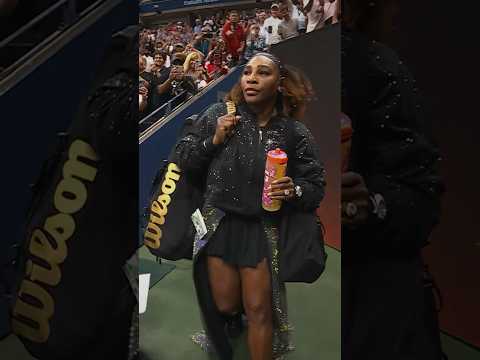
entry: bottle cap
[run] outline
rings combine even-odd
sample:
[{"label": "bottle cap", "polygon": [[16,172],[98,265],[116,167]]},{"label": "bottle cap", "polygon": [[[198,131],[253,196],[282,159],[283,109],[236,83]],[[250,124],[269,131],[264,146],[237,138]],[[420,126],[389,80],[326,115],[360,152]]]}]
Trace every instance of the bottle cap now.
[{"label": "bottle cap", "polygon": [[277,148],[277,149],[269,151],[267,155],[268,155],[269,160],[279,164],[283,164],[287,163],[288,159],[287,155],[284,151],[279,148]]}]

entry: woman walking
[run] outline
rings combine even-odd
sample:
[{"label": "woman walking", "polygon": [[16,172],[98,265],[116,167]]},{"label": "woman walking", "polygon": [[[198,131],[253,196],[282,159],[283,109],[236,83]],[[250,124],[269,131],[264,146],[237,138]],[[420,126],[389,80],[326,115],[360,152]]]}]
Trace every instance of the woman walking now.
[{"label": "woman walking", "polygon": [[[225,104],[213,104],[198,120],[196,129],[180,140],[176,147],[180,167],[190,176],[204,176],[206,180],[202,214],[208,233],[194,244],[194,280],[205,329],[209,340],[220,359],[232,359],[232,352],[227,336],[233,320],[245,313],[248,323],[248,347],[252,360],[272,360],[292,350],[289,335],[285,288],[279,277],[279,230],[286,211],[314,211],[324,196],[324,171],[314,139],[306,126],[292,118],[296,109],[302,108],[309,95],[307,87],[301,85],[291,69],[282,65],[276,57],[267,53],[258,53],[246,65],[239,82],[225,99],[235,104],[236,114],[228,114]],[[282,209],[276,212],[267,212],[262,207],[262,196],[267,152],[278,148],[287,152],[289,164],[287,175],[274,182],[268,194],[269,198],[282,201]]]}]

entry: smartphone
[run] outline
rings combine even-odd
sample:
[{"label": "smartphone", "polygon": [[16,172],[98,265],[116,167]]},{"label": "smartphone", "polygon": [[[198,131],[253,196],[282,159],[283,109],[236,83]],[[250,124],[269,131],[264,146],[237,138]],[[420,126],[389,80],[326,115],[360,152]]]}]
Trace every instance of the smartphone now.
[{"label": "smartphone", "polygon": [[272,26],[268,26],[268,33],[272,34],[273,30],[273,27]]}]

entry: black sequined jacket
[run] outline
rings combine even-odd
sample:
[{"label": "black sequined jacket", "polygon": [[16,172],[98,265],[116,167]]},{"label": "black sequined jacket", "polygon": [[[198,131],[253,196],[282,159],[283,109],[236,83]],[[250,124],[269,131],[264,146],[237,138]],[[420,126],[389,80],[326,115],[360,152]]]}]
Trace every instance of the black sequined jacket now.
[{"label": "black sequined jacket", "polygon": [[[373,193],[379,193],[385,198],[387,209],[387,218],[382,222],[375,221],[353,232],[343,228],[343,247],[342,259],[349,260],[367,255],[402,255],[414,254],[425,245],[434,226],[438,221],[440,213],[440,196],[443,191],[443,184],[438,172],[439,150],[431,143],[424,121],[423,110],[415,81],[406,67],[393,50],[377,42],[368,40],[357,34],[344,31],[342,38],[342,110],[351,118],[354,131],[350,163],[350,170],[361,174],[365,179],[368,189]],[[354,240],[363,237],[366,241]]]},{"label": "black sequined jacket", "polygon": [[259,128],[255,115],[246,105],[239,105],[236,113],[242,117],[235,129],[234,135],[224,144],[216,146],[212,142],[218,117],[226,114],[226,106],[222,102],[213,105],[205,111],[197,122],[196,128],[180,140],[176,146],[176,150],[180,167],[196,175],[206,177],[205,202],[226,212],[247,216],[260,216],[262,212],[261,199],[266,158],[266,154],[269,150],[280,148],[287,151],[287,121],[295,121],[293,129],[295,148],[290,151],[289,158],[295,157],[294,166],[288,170],[288,175],[292,177],[296,185],[300,185],[303,193],[301,197],[290,201],[291,205],[299,209],[308,210],[315,210],[324,196],[325,178],[325,171],[319,156],[317,146],[309,130],[300,122],[281,116],[274,116],[264,128]]},{"label": "black sequined jacket", "polygon": [[358,34],[342,31],[342,110],[351,118],[354,131],[349,169],[362,175],[370,192],[382,194],[386,202],[387,216],[382,222],[372,217],[368,223],[353,229],[342,228],[342,356],[345,360],[366,359],[374,360],[387,359],[440,359],[440,340],[434,324],[436,312],[429,304],[429,288],[424,286],[421,250],[428,242],[430,234],[440,215],[440,201],[443,185],[437,167],[440,159],[438,150],[428,139],[416,84],[406,67],[392,50],[381,44],[369,40]]}]

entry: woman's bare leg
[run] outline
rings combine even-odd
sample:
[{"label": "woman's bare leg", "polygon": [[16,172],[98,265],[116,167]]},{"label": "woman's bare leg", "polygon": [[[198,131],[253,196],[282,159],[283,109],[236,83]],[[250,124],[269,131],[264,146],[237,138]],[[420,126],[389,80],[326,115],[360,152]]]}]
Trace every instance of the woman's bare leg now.
[{"label": "woman's bare leg", "polygon": [[251,360],[272,360],[272,339],[273,335],[272,314],[271,285],[271,277],[268,264],[266,258],[258,264],[256,268],[240,268],[240,274],[242,289],[242,298],[248,321],[248,343]]},{"label": "woman's bare leg", "polygon": [[225,315],[232,315],[240,311],[241,307],[241,284],[239,272],[237,268],[223,261],[221,258],[209,256],[207,260],[209,281],[215,303],[220,312]]}]

